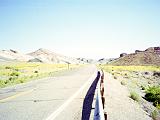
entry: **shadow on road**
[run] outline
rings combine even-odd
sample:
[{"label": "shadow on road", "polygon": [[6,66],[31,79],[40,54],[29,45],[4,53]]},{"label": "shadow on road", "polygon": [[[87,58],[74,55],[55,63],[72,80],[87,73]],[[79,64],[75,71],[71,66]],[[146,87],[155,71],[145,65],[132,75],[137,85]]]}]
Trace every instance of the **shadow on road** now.
[{"label": "shadow on road", "polygon": [[97,75],[97,76],[93,82],[86,95],[83,103],[82,116],[82,120],[89,120],[92,108],[92,105],[95,91],[98,81],[100,77],[100,73],[98,70]]}]

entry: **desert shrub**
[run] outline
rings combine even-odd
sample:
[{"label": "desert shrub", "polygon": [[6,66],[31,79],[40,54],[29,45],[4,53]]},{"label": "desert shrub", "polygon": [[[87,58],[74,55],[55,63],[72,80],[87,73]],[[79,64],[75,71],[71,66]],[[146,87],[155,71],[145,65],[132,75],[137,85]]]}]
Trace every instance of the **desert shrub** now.
[{"label": "desert shrub", "polygon": [[4,81],[2,80],[0,80],[0,87],[4,87],[5,85]]},{"label": "desert shrub", "polygon": [[11,73],[10,76],[17,76],[17,77],[21,74],[19,72],[15,72],[15,71]]},{"label": "desert shrub", "polygon": [[114,75],[114,79],[117,79],[116,75],[115,77]]},{"label": "desert shrub", "polygon": [[9,80],[12,81],[13,77],[9,77]]},{"label": "desert shrub", "polygon": [[158,114],[157,110],[155,110],[151,112],[151,116],[153,120],[157,120]]},{"label": "desert shrub", "polygon": [[144,90],[146,90],[146,86],[142,85],[141,84],[141,89]]},{"label": "desert shrub", "polygon": [[18,71],[20,70],[16,68],[16,69],[13,70]]},{"label": "desert shrub", "polygon": [[129,73],[126,73],[122,76],[125,78],[129,79],[131,77]]},{"label": "desert shrub", "polygon": [[160,86],[152,86],[154,87],[149,87],[146,91],[146,95],[145,96],[148,101],[154,102],[160,94]]},{"label": "desert shrub", "polygon": [[7,66],[6,65],[5,69],[13,69],[11,67]]},{"label": "desert shrub", "polygon": [[20,79],[19,81],[18,79],[18,83],[24,83],[26,81],[22,79]]},{"label": "desert shrub", "polygon": [[153,105],[156,106],[160,106],[160,86],[152,86],[154,87],[150,87],[146,90],[145,99],[150,102],[153,102]]},{"label": "desert shrub", "polygon": [[31,79],[35,77],[32,75],[28,78],[32,78]]},{"label": "desert shrub", "polygon": [[20,80],[20,83],[24,83],[25,81],[24,80]]},{"label": "desert shrub", "polygon": [[121,81],[121,85],[126,85],[127,84],[126,81],[122,80],[124,81]]},{"label": "desert shrub", "polygon": [[[160,110],[160,103],[156,101],[156,102],[153,103],[153,104],[156,108]],[[159,98],[160,98],[160,97],[159,96]]]},{"label": "desert shrub", "polygon": [[10,80],[6,80],[5,79],[4,84],[9,84],[10,82]]},{"label": "desert shrub", "polygon": [[131,93],[130,91],[130,98],[138,102],[140,101],[140,97],[138,93],[137,95],[137,93],[132,91]]},{"label": "desert shrub", "polygon": [[38,73],[37,69],[35,72],[34,70],[34,73]]},{"label": "desert shrub", "polygon": [[123,75],[128,76],[128,74],[126,73]]},{"label": "desert shrub", "polygon": [[13,81],[17,79],[17,77],[13,76],[14,77],[9,77],[9,79],[8,80],[13,82]]}]

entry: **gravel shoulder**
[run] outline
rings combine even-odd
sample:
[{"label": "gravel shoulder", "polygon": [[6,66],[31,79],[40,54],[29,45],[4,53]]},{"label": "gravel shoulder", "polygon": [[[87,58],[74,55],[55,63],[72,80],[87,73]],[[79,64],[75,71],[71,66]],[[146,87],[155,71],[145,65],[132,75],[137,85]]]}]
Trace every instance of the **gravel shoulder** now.
[{"label": "gravel shoulder", "polygon": [[104,81],[105,87],[105,106],[105,111],[107,112],[108,120],[152,120],[152,118],[148,116],[146,112],[142,109],[138,103],[130,98],[129,97],[129,92],[127,88],[125,86],[121,85],[119,81],[114,79],[111,74],[105,72],[105,77]]}]

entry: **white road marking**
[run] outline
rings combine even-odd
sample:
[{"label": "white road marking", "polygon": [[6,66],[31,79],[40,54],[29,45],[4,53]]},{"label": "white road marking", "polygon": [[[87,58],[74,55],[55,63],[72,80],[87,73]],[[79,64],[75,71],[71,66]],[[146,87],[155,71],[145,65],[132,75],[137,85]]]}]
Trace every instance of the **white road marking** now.
[{"label": "white road marking", "polygon": [[96,78],[97,72],[96,70],[92,76],[91,76],[87,82],[85,82],[85,84],[73,95],[64,103],[55,111],[49,116],[44,120],[54,120],[69,104],[70,103],[71,103],[76,96],[82,91],[83,91],[84,88],[92,81]]}]

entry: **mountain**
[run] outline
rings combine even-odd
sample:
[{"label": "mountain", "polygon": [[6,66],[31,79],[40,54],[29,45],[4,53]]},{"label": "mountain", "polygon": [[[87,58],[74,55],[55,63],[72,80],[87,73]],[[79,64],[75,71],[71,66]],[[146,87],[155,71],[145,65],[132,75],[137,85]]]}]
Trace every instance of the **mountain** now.
[{"label": "mountain", "polygon": [[74,58],[66,56],[50,51],[46,49],[41,48],[33,52],[26,54],[24,54],[15,50],[9,49],[11,50],[0,50],[0,62],[21,61],[28,62],[32,62],[51,63],[69,63],[76,64],[83,63],[81,64],[88,63],[97,63],[102,64],[121,65],[156,65],[160,66],[160,47],[151,47],[143,51],[137,50],[133,53],[129,54],[125,53],[121,53],[119,58],[115,59],[106,59],[104,58],[97,60],[82,58]]},{"label": "mountain", "polygon": [[84,63],[84,61],[79,60],[75,58],[69,57],[55,53],[46,49],[43,49],[41,48],[31,53],[25,54],[19,52],[15,50],[9,49],[11,50],[0,50],[0,62],[10,62],[17,61],[30,62],[34,62],[51,63],[71,63],[73,64]]},{"label": "mountain", "polygon": [[80,61],[75,58],[69,57],[55,53],[46,49],[41,48],[39,49],[34,52],[27,54],[28,55],[33,57],[33,59],[30,59],[29,62],[35,62],[35,61],[47,63],[78,63],[82,62]]},{"label": "mountain", "polygon": [[32,56],[26,55],[14,50],[10,49],[11,50],[0,50],[0,60],[1,62],[12,61],[29,61],[27,60],[34,58]]},{"label": "mountain", "polygon": [[115,60],[110,63],[112,65],[155,65],[160,66],[160,47],[151,47],[143,51],[137,50],[136,49],[135,53],[131,53],[131,54],[124,53],[120,54],[120,57],[119,58]]}]

